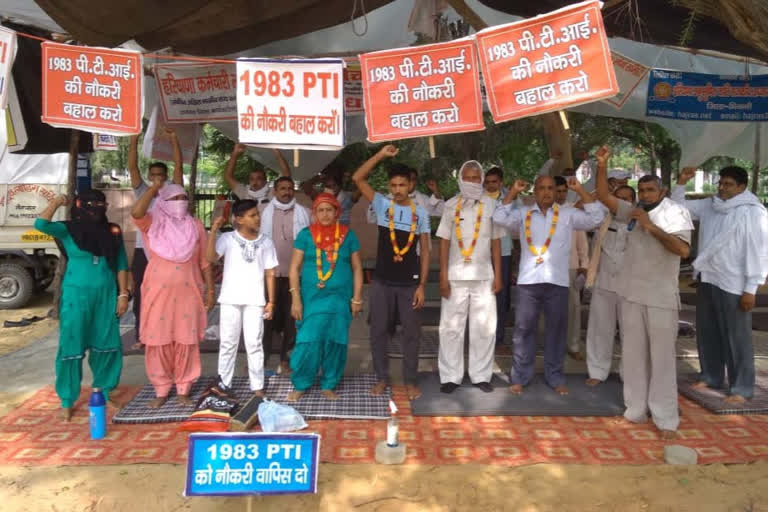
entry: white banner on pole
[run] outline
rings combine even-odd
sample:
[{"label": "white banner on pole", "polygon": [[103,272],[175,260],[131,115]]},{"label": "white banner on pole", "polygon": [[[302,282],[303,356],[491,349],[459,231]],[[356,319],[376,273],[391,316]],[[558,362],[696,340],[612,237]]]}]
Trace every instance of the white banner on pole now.
[{"label": "white banner on pole", "polygon": [[226,63],[206,64],[172,63],[174,64],[156,64],[154,70],[159,98],[159,102],[163,110],[164,118],[170,123],[198,123],[203,122],[237,120],[237,106],[235,65]]},{"label": "white banner on pole", "polygon": [[166,131],[166,127],[172,128],[176,133],[181,147],[184,164],[191,164],[194,154],[197,150],[201,129],[199,124],[169,124],[164,120],[159,106],[155,106],[143,140],[142,151],[147,158],[155,160],[173,161],[174,154],[170,136]]},{"label": "white banner on pole", "polygon": [[602,100],[618,109],[622,108],[627,100],[649,72],[649,68],[640,63],[622,55],[612,50],[611,57],[613,62],[615,75],[619,86],[619,93],[612,97]]},{"label": "white banner on pole", "polygon": [[254,145],[288,148],[317,149],[338,149],[344,146],[344,118],[343,75],[344,61],[340,59],[275,60],[271,59],[238,59],[237,64],[237,106],[238,110],[239,142]]}]

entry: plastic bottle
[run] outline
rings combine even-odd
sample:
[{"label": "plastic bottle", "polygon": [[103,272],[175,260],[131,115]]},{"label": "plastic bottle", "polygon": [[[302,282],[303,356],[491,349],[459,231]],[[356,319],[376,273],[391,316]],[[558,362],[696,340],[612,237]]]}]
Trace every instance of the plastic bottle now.
[{"label": "plastic bottle", "polygon": [[106,401],[103,393],[100,389],[94,388],[91,395],[89,402],[90,430],[91,438],[95,440],[104,438],[106,434]]},{"label": "plastic bottle", "polygon": [[396,418],[393,414],[390,418],[387,424],[387,437],[386,441],[388,447],[397,447],[399,443],[398,434],[398,423]]}]

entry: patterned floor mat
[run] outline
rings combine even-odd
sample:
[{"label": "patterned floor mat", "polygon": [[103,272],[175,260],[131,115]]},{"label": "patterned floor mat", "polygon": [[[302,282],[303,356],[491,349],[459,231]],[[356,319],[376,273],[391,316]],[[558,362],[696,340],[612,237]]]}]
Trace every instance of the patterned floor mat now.
[{"label": "patterned floor mat", "polygon": [[[331,401],[323,397],[319,388],[314,385],[298,402],[289,403],[307,419],[337,418],[342,419],[383,419],[389,417],[388,401],[390,396],[374,397],[367,392],[376,382],[375,376],[370,374],[344,376],[336,390],[339,400]],[[183,421],[193,412],[194,407],[181,405],[176,399],[175,391],[171,393],[169,400],[162,407],[154,409],[147,405],[156,397],[152,385],[145,385],[138,394],[115,415],[112,421],[118,424],[125,423],[129,424],[175,422]],[[288,377],[273,375],[267,378],[266,394],[268,398],[283,403],[293,387]],[[233,377],[232,387],[239,401],[244,404],[251,396],[248,378],[244,376]],[[215,377],[203,377],[193,386],[190,395],[194,400],[198,399],[206,389],[215,383]]]},{"label": "patterned floor mat", "polygon": [[723,400],[727,395],[725,391],[706,388],[694,388],[693,385],[696,381],[696,375],[694,374],[680,376],[678,386],[680,394],[695,402],[715,414],[722,415],[745,415],[768,414],[768,373],[757,372],[753,398],[742,404],[730,404]]}]

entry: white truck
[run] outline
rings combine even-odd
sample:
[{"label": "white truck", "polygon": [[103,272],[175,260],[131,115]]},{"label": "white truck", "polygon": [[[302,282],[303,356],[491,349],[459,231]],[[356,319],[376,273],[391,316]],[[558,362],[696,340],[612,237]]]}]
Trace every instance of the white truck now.
[{"label": "white truck", "polygon": [[[53,238],[34,229],[34,221],[55,195],[66,192],[66,182],[68,162],[68,154],[38,155],[15,155],[5,150],[0,158],[0,309],[12,309],[24,307],[35,294],[46,289],[53,281],[59,257],[59,252]],[[56,213],[54,220],[61,220],[65,214],[63,208]]]}]

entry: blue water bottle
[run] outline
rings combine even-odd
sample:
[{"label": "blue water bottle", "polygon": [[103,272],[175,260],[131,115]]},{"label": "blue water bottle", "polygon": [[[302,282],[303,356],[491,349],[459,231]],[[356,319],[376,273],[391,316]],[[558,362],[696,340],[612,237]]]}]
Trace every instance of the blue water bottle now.
[{"label": "blue water bottle", "polygon": [[92,439],[96,440],[104,438],[106,433],[106,403],[104,395],[100,389],[94,388],[89,401],[90,433]]}]

